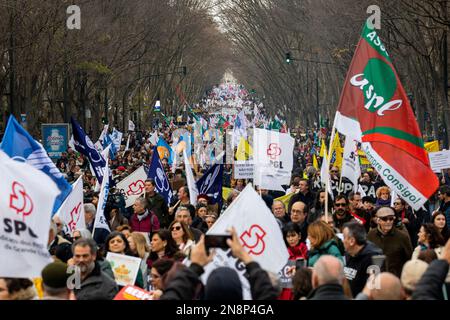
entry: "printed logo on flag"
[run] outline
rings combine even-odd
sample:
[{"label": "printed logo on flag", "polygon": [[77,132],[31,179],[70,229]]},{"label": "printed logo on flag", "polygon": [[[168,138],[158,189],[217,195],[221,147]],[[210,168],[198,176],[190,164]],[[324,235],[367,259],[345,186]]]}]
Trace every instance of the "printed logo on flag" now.
[{"label": "printed logo on flag", "polygon": [[163,191],[168,191],[170,187],[167,179],[165,179],[165,174],[161,168],[157,168],[156,171],[156,177],[155,182],[158,188]]},{"label": "printed logo on flag", "polygon": [[213,185],[220,170],[220,166],[217,166],[214,172],[209,173],[201,187],[199,189],[199,193],[207,193]]},{"label": "printed logo on flag", "polygon": [[267,150],[267,155],[270,156],[270,159],[274,160],[278,159],[276,158],[281,155],[281,149],[277,143],[271,143],[270,145],[269,143],[269,147]]},{"label": "printed logo on flag", "polygon": [[138,181],[131,183],[128,187],[127,195],[129,196],[132,195],[140,195],[145,187],[145,185],[144,181],[140,180],[136,180]]},{"label": "printed logo on flag", "polygon": [[68,224],[69,229],[72,231],[76,230],[76,227],[79,220],[81,216],[81,209],[80,211],[81,205],[83,203],[79,202],[77,206],[73,208],[71,212],[70,213],[71,220],[70,221]]},{"label": "printed logo on flag", "polygon": [[23,214],[23,220],[25,220],[25,217],[31,214],[34,208],[33,201],[27,193],[24,186],[15,180],[12,185],[12,192],[10,195],[10,208],[15,210],[18,215]]},{"label": "printed logo on flag", "polygon": [[249,248],[248,253],[256,256],[261,255],[264,251],[266,246],[264,240],[263,240],[267,233],[258,225],[252,225],[248,230],[243,232],[240,237],[244,247]]}]

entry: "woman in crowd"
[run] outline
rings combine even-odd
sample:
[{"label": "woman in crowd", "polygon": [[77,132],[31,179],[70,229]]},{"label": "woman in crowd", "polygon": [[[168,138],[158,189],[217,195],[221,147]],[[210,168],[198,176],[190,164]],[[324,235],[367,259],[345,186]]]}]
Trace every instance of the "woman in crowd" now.
[{"label": "woman in crowd", "polygon": [[162,278],[172,267],[175,261],[176,260],[163,258],[164,259],[160,259],[153,264],[150,275],[151,275],[151,290],[163,290],[162,283]]},{"label": "woman in crowd", "polygon": [[390,206],[391,204],[391,193],[390,188],[386,186],[382,186],[377,189],[376,194],[377,199],[375,205],[377,206],[375,207]]},{"label": "woman in crowd", "polygon": [[[105,241],[105,257],[108,252],[124,255],[133,256],[133,255],[130,249],[129,243],[126,237],[122,233],[117,231],[112,231],[108,236]],[[135,285],[141,288],[146,288],[146,287],[141,269],[139,269],[138,272],[135,283]]]},{"label": "woman in crowd", "polygon": [[115,230],[120,232],[125,235],[125,236],[127,239],[130,235],[132,231],[131,227],[127,224],[119,226],[115,229]]},{"label": "woman in crowd", "polygon": [[323,255],[331,255],[343,260],[342,255],[335,238],[335,234],[333,230],[329,225],[322,221],[316,221],[308,226],[308,237],[311,246],[309,254],[308,265],[309,267],[313,267],[319,258]]},{"label": "woman in crowd", "polygon": [[317,192],[316,197],[314,203],[314,207],[312,208],[311,209],[309,214],[307,218],[308,223],[311,223],[315,221],[319,218],[320,218],[322,214],[324,211],[326,194],[324,189],[321,189]]},{"label": "woman in crowd", "polygon": [[173,221],[169,227],[173,239],[177,244],[180,251],[188,257],[191,249],[194,244],[194,238],[192,233],[184,222]]},{"label": "woman in crowd", "polygon": [[437,227],[445,242],[447,242],[450,237],[450,231],[448,226],[447,226],[445,214],[441,211],[437,211],[433,213],[432,218],[432,223]]},{"label": "woman in crowd", "polygon": [[434,224],[430,223],[425,223],[427,224],[422,224],[418,234],[418,245],[415,249],[412,255],[412,259],[417,259],[420,252],[429,249],[433,249],[436,253],[439,259],[441,257],[441,253],[442,249],[445,244],[444,239],[441,234],[438,228]]},{"label": "woman in crowd", "polygon": [[233,188],[239,191],[241,191],[245,188],[246,184],[245,179],[237,179],[236,182],[236,186]]},{"label": "woman in crowd", "polygon": [[[289,222],[284,226],[283,230],[283,237],[288,250],[289,256],[289,260],[295,262],[298,260],[302,260],[306,261],[308,251],[305,243],[301,241],[302,236],[301,231],[299,225],[291,222]],[[279,297],[280,300],[293,300],[294,296],[292,289],[288,288],[283,288]]]},{"label": "woman in crowd", "polygon": [[127,238],[131,252],[134,256],[142,259],[141,261],[140,268],[144,279],[148,279],[148,267],[147,260],[150,254],[150,248],[145,237],[142,233],[136,232],[132,232],[128,238]]},{"label": "woman in crowd", "polygon": [[173,239],[172,239],[170,231],[166,229],[161,229],[153,234],[151,240],[151,251],[149,259],[146,261],[150,269],[157,260],[164,258],[172,258],[176,259],[176,255],[178,255],[179,251],[177,245]]},{"label": "woman in crowd", "polygon": [[16,278],[0,278],[0,300],[34,300],[36,297],[36,292],[32,281],[28,279]]},{"label": "woman in crowd", "polygon": [[191,227],[201,230],[204,234],[208,230],[208,226],[204,220],[208,212],[208,208],[207,205],[203,204],[198,204],[196,207],[196,215],[192,222]]},{"label": "woman in crowd", "polygon": [[206,216],[205,217],[205,221],[208,227],[208,231],[211,228],[216,221],[217,220],[217,216],[214,214],[211,213]]}]

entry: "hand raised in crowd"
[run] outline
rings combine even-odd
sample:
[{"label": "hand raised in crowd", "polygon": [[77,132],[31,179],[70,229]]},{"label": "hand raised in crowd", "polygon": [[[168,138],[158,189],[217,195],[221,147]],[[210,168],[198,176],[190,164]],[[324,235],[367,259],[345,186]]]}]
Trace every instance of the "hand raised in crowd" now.
[{"label": "hand raised in crowd", "polygon": [[203,267],[213,260],[214,255],[213,251],[212,253],[208,255],[205,245],[204,236],[203,234],[202,236],[198,243],[194,246],[192,248],[190,255],[190,259],[192,263],[195,263]]},{"label": "hand raised in crowd", "polygon": [[234,257],[240,260],[245,264],[247,264],[253,261],[253,260],[250,255],[246,252],[240,242],[235,229],[233,226],[232,228],[227,230],[232,236],[232,240],[228,239],[227,242],[228,246],[231,248],[232,254]]}]

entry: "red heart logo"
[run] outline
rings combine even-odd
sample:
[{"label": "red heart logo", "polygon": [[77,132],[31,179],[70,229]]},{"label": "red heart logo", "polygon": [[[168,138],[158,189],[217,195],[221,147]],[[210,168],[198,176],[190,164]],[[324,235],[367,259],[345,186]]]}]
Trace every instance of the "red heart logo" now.
[{"label": "red heart logo", "polygon": [[10,208],[16,210],[16,214],[22,214],[24,218],[32,213],[34,207],[33,202],[27,193],[24,186],[15,180],[12,185],[12,192],[10,195]]},{"label": "red heart logo", "polygon": [[144,189],[145,188],[145,184],[144,181],[140,180],[138,180],[135,182],[130,184],[128,187],[127,195],[129,196],[132,195],[140,195]]}]

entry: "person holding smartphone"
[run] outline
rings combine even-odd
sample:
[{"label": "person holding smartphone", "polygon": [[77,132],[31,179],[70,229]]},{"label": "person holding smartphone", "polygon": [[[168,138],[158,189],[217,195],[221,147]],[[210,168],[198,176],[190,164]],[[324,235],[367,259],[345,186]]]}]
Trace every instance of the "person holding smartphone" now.
[{"label": "person holding smartphone", "polygon": [[[283,237],[289,253],[289,261],[295,261],[296,270],[307,265],[306,264],[308,254],[308,250],[305,243],[301,241],[302,237],[300,226],[297,224],[292,222],[288,222],[283,229]],[[291,288],[283,288],[283,289],[278,299],[281,300],[293,300],[294,294]]]}]

